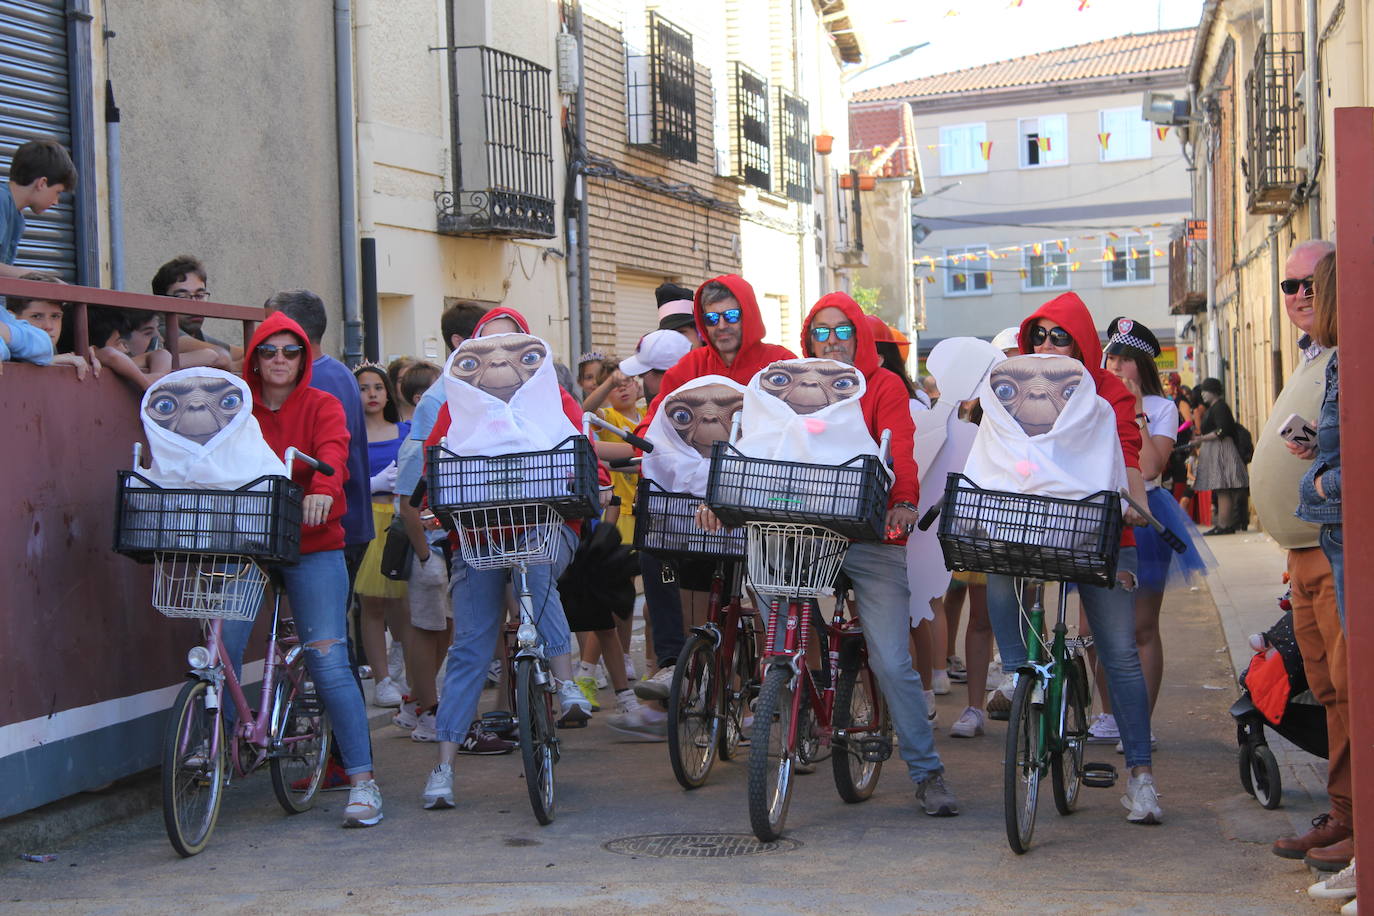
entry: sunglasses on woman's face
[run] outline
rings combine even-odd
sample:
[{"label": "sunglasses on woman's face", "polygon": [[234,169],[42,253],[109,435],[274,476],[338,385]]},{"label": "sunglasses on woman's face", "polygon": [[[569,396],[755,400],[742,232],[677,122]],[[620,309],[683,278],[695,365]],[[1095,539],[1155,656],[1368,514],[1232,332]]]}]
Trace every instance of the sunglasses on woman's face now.
[{"label": "sunglasses on woman's face", "polygon": [[811,328],[811,335],[816,342],[823,342],[828,341],[833,331],[835,338],[841,341],[849,341],[856,331],[853,325],[846,324],[832,328],[820,326]]},{"label": "sunglasses on woman's face", "polygon": [[1052,346],[1062,348],[1071,347],[1074,341],[1071,334],[1060,326],[1048,329],[1038,325],[1030,330],[1029,339],[1033,348],[1041,345],[1048,339]]},{"label": "sunglasses on woman's face", "polygon": [[288,360],[298,359],[304,351],[304,346],[297,344],[292,344],[281,346],[266,344],[260,344],[254,350],[260,358],[267,360],[274,358],[279,352]]},{"label": "sunglasses on woman's face", "polygon": [[717,312],[713,311],[703,313],[703,319],[707,325],[713,327],[718,325],[723,318],[726,323],[732,324],[736,324],[740,322],[742,313],[741,309],[737,308],[728,309],[723,312]]},{"label": "sunglasses on woman's face", "polygon": [[1301,287],[1304,296],[1311,295],[1313,284],[1313,276],[1309,276],[1299,279],[1284,279],[1280,284],[1281,291],[1286,295],[1293,295],[1297,293]]}]

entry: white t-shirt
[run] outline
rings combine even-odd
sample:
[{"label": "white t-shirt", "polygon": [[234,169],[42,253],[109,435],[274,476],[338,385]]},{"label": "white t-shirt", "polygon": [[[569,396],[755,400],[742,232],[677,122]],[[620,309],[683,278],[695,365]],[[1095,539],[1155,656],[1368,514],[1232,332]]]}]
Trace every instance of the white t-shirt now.
[{"label": "white t-shirt", "polygon": [[[1172,441],[1176,440],[1179,426],[1179,413],[1176,403],[1170,399],[1155,395],[1146,395],[1143,399],[1144,411],[1147,417],[1148,433],[1149,437],[1160,436],[1166,437]],[[1160,484],[1160,476],[1146,483],[1146,490],[1158,488]]]}]

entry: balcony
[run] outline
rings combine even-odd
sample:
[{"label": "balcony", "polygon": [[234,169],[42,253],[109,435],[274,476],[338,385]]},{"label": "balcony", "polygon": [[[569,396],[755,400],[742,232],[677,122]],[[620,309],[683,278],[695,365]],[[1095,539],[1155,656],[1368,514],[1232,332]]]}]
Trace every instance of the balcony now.
[{"label": "balcony", "polygon": [[[842,173],[837,170],[833,172],[831,186],[834,190],[835,212],[835,230],[832,261],[832,267],[836,269],[868,267],[868,256],[864,249],[862,218],[862,209],[857,171]],[[848,181],[841,181],[842,176]]]},{"label": "balcony", "polygon": [[1172,239],[1169,245],[1169,310],[1172,315],[1193,315],[1205,310],[1207,299],[1207,265],[1205,241],[1186,237]]},{"label": "balcony", "polygon": [[649,12],[649,53],[627,45],[627,121],[629,142],[633,145],[654,150],[669,159],[697,162],[696,68],[692,35],[653,12]]},{"label": "balcony", "polygon": [[1245,178],[1249,214],[1283,214],[1293,207],[1295,194],[1303,182],[1304,172],[1297,164],[1298,133],[1301,116],[1297,87],[1304,70],[1303,35],[1300,31],[1262,34],[1257,48],[1253,67],[1245,79],[1247,114],[1250,128],[1246,143]]},{"label": "balcony", "polygon": [[455,189],[435,193],[439,234],[518,238],[554,238],[556,229],[551,142],[551,75],[548,69],[505,52],[483,46],[465,46],[452,49],[454,180]]},{"label": "balcony", "polygon": [[812,140],[809,123],[809,106],[806,100],[779,87],[777,91],[778,132],[779,142],[778,192],[789,199],[805,204],[811,204],[813,195],[812,178]]},{"label": "balcony", "polygon": [[734,75],[732,104],[735,163],[733,174],[747,184],[769,192],[772,187],[772,178],[768,99],[768,84],[766,78],[739,62],[733,62]]}]

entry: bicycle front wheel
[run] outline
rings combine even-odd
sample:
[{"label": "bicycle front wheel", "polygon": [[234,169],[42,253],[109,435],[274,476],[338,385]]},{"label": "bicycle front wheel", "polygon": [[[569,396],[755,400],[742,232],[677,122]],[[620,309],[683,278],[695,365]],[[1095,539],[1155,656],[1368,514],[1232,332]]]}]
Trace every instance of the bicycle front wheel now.
[{"label": "bicycle front wheel", "polygon": [[1029,848],[1035,824],[1039,785],[1043,765],[1041,741],[1043,708],[1032,701],[1037,678],[1034,674],[1022,671],[1012,701],[1008,724],[1004,757],[1004,813],[1007,838],[1011,849],[1018,854],[1024,854]]},{"label": "bicycle front wheel", "polygon": [[1051,755],[1052,790],[1056,808],[1061,815],[1070,815],[1076,806],[1082,781],[1085,748],[1088,736],[1087,707],[1087,677],[1085,664],[1081,656],[1074,656],[1062,667],[1066,674],[1063,693],[1062,739],[1063,747]]},{"label": "bicycle front wheel", "polygon": [[792,790],[792,781],[798,735],[788,736],[792,730],[793,706],[795,690],[791,683],[793,675],[787,667],[776,665],[767,670],[754,713],[754,721],[748,765],[748,801],[751,824],[754,833],[761,841],[770,842],[778,839],[783,832]]},{"label": "bicycle front wheel", "polygon": [[714,763],[721,726],[722,686],[718,677],[715,648],[711,639],[695,634],[684,647],[675,665],[668,703],[667,737],[670,760],[676,780],[686,789],[694,789],[703,785]]},{"label": "bicycle front wheel", "polygon": [[331,733],[328,714],[306,671],[303,658],[298,658],[275,687],[273,709],[275,718],[270,763],[273,789],[279,803],[288,814],[302,813],[312,807],[320,788],[329,760]]},{"label": "bicycle front wheel", "polygon": [[738,629],[729,671],[725,672],[729,679],[722,687],[723,726],[719,733],[719,755],[721,760],[730,760],[737,756],[740,742],[750,727],[751,705],[758,692],[757,647],[751,618],[745,617],[741,621]]},{"label": "bicycle front wheel", "polygon": [[527,791],[535,817],[542,826],[553,822],[555,812],[555,767],[558,757],[556,732],[549,692],[545,685],[537,681],[537,661],[532,658],[519,658],[515,661],[516,677],[516,709],[518,734]]},{"label": "bicycle front wheel", "polygon": [[227,763],[219,710],[206,703],[211,686],[203,680],[193,680],[181,689],[172,709],[164,738],[162,761],[162,792],[164,823],[170,842],[181,856],[190,857],[202,851],[215,827],[221,803]]},{"label": "bicycle front wheel", "polygon": [[864,753],[863,742],[878,738],[888,743],[890,753],[892,728],[887,709],[871,671],[863,661],[861,636],[849,636],[842,645],[832,724],[836,733],[845,732],[843,739],[833,739],[832,764],[835,783],[841,798],[848,803],[859,803],[871,797],[879,780],[883,763],[881,759],[871,759]]}]

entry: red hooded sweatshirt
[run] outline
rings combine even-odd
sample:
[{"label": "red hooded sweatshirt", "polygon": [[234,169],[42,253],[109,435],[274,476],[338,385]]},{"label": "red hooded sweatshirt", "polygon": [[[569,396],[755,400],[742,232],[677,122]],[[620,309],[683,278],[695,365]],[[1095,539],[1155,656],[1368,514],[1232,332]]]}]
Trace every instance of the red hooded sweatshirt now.
[{"label": "red hooded sweatshirt", "polygon": [[[302,528],[300,549],[303,554],[344,548],[344,532],[340,521],[346,510],[344,484],[348,476],[347,463],[350,438],[343,406],[334,395],[310,387],[314,354],[301,327],[283,313],[277,312],[268,316],[251,337],[243,374],[254,398],[253,413],[269,446],[283,460],[286,449],[293,446],[334,468],[334,476],[320,475],[303,462],[294,462],[292,478],[309,495],[328,495],[333,501],[324,525]],[[268,408],[262,398],[262,381],[256,370],[255,348],[272,336],[281,332],[291,333],[305,349],[300,360],[300,371],[295,387],[278,410]]]},{"label": "red hooded sweatshirt", "polygon": [[[694,296],[694,315],[697,332],[706,345],[692,350],[665,373],[657,396],[647,411],[638,430],[642,435],[663,399],[688,381],[708,375],[722,375],[745,386],[759,370],[778,360],[795,358],[795,354],[783,346],[763,343],[765,329],[751,285],[738,275],[724,275],[703,283]],[[711,342],[703,316],[702,291],[710,282],[720,282],[731,290],[741,310],[741,340],[740,347],[731,365],[727,366]],[[720,310],[723,304],[717,303],[710,310]]]},{"label": "red hooded sweatshirt", "polygon": [[[880,441],[883,429],[891,431],[890,452],[895,477],[888,506],[901,502],[917,503],[919,491],[918,469],[914,457],[914,427],[907,389],[898,375],[882,367],[875,345],[874,328],[856,302],[844,292],[833,292],[819,299],[808,314],[802,330],[802,351],[804,356],[813,357],[818,355],[810,335],[810,329],[818,312],[827,307],[839,308],[856,329],[855,367],[864,374],[866,382],[866,391],[860,402],[869,430],[875,441]],[[904,543],[906,538],[898,538],[888,543]]]}]

